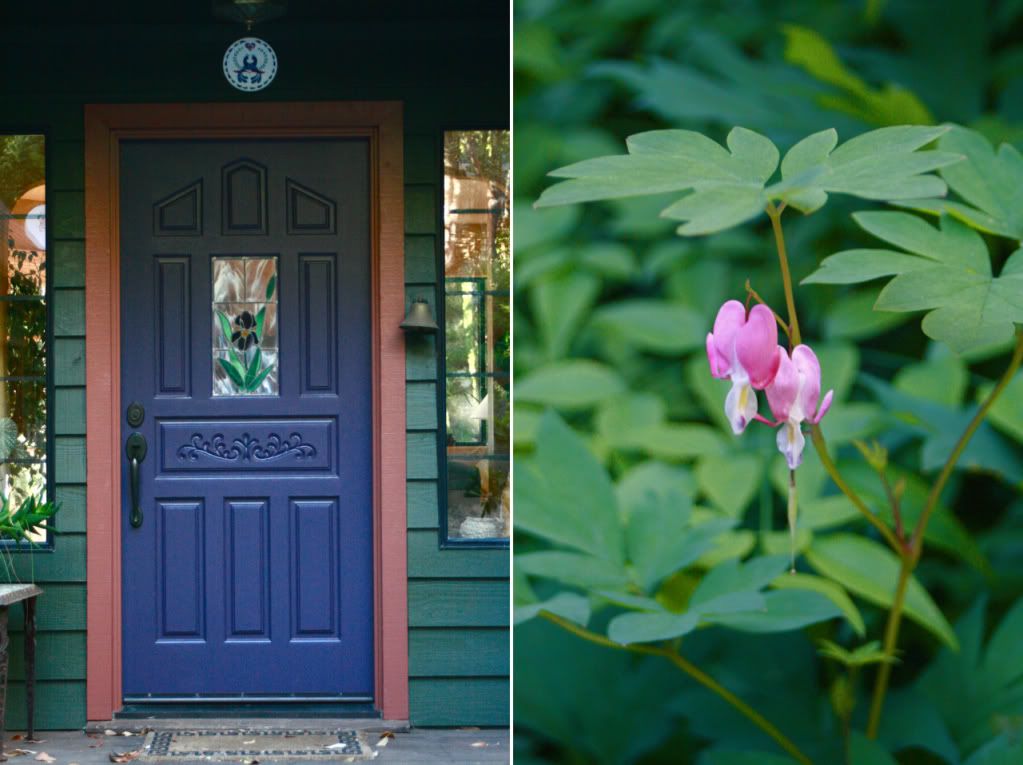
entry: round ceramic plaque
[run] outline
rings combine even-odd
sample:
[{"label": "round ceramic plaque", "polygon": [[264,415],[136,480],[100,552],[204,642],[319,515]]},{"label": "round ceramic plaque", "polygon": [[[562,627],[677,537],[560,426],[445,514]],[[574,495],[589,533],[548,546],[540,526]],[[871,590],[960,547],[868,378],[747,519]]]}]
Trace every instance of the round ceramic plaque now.
[{"label": "round ceramic plaque", "polygon": [[253,37],[245,37],[234,42],[226,51],[223,61],[224,76],[237,89],[249,92],[262,90],[272,82],[277,72],[277,57],[272,47],[262,39]]}]

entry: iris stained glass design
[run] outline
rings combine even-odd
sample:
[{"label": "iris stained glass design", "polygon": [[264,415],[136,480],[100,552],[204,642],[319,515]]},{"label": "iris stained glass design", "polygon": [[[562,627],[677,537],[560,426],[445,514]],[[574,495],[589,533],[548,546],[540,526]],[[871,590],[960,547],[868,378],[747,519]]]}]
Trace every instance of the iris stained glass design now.
[{"label": "iris stained glass design", "polygon": [[270,396],[279,394],[277,314],[277,257],[212,257],[213,299],[212,307],[213,367],[213,396]]}]

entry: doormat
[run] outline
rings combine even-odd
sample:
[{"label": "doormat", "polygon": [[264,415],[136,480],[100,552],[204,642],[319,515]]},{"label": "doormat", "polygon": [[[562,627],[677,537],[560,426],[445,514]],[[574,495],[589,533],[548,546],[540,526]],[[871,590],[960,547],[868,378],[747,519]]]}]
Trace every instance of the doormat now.
[{"label": "doormat", "polygon": [[195,730],[155,730],[147,734],[138,762],[181,762],[195,760],[245,762],[294,762],[331,760],[341,762],[374,758],[376,753],[357,732],[352,730],[255,729]]}]

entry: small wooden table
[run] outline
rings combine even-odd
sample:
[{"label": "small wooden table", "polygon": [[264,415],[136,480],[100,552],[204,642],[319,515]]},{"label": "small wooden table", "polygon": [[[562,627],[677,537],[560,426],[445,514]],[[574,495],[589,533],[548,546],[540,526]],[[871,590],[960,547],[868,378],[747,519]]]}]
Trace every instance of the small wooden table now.
[{"label": "small wooden table", "polygon": [[27,706],[27,739],[34,740],[34,703],[36,635],[35,622],[35,613],[36,599],[44,590],[34,584],[0,584],[0,761],[6,761],[7,757],[3,753],[6,711],[6,697],[9,663],[8,611],[10,606],[18,602],[24,602],[24,647],[26,700]]}]

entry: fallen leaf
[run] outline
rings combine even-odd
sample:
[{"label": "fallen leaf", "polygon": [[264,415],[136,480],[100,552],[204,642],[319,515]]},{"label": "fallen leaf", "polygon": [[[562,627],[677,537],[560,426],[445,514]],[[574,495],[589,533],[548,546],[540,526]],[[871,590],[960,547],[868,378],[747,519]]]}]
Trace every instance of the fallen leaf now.
[{"label": "fallen leaf", "polygon": [[12,741],[18,741],[22,739],[23,738],[22,734],[15,734],[10,737],[11,742]]},{"label": "fallen leaf", "polygon": [[51,756],[47,753],[41,751],[35,758],[36,761],[47,763],[52,763],[56,762],[56,758]]},{"label": "fallen leaf", "polygon": [[252,740],[247,740],[242,743],[246,745],[253,744],[257,741],[254,739]]},{"label": "fallen leaf", "polygon": [[109,757],[110,761],[114,763],[126,763],[136,759],[140,756],[142,749],[137,750],[120,752],[110,752]]},{"label": "fallen leaf", "polygon": [[135,735],[133,732],[129,731],[124,731],[119,735],[126,736],[130,736]]},{"label": "fallen leaf", "polygon": [[108,736],[113,736],[117,735],[116,731],[109,729],[107,729],[103,732]]},{"label": "fallen leaf", "polygon": [[328,749],[340,749],[342,750],[346,748],[346,744],[343,742],[338,742],[325,747]]},{"label": "fallen leaf", "polygon": [[47,740],[34,739],[30,739],[26,738],[24,739],[26,743],[35,744],[39,744],[47,742],[45,741]]},{"label": "fallen leaf", "polygon": [[25,749],[17,748],[16,749],[10,750],[5,751],[5,754],[10,757],[16,756],[31,755],[37,754],[37,751]]},{"label": "fallen leaf", "polygon": [[382,748],[387,746],[389,740],[389,736],[383,735],[378,741],[376,745],[377,748]]},{"label": "fallen leaf", "polygon": [[471,744],[471,747],[476,748],[483,748],[488,747],[488,743],[481,741],[476,741]]}]

